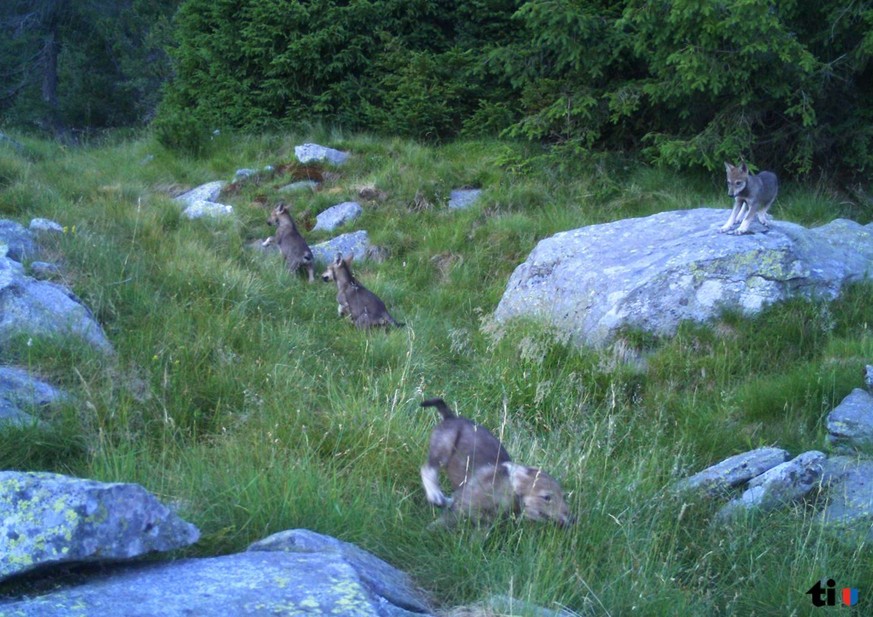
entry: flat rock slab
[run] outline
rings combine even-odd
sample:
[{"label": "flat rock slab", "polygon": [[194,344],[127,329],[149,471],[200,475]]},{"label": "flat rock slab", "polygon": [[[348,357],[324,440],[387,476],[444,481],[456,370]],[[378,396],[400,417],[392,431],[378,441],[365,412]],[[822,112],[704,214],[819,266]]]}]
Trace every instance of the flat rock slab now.
[{"label": "flat rock slab", "polygon": [[49,473],[0,471],[0,581],[38,568],[67,563],[130,559],[155,551],[166,551],[190,545],[200,537],[196,527],[182,520],[142,487],[136,484],[104,483]]},{"label": "flat rock slab", "polygon": [[769,511],[801,499],[820,483],[823,472],[823,467],[826,457],[824,453],[817,451],[808,451],[789,461],[784,462],[751,479],[742,496],[729,502],[718,514],[724,519],[739,512],[752,510]]},{"label": "flat rock slab", "polygon": [[465,209],[471,207],[479,198],[482,192],[480,189],[457,189],[451,191],[448,206],[451,209]]},{"label": "flat rock slab", "polygon": [[673,334],[682,321],[708,322],[726,308],[751,314],[774,302],[798,296],[835,298],[846,283],[862,280],[873,272],[873,224],[865,226],[841,219],[811,230],[788,222],[774,222],[768,232],[739,236],[717,233],[728,216],[728,210],[703,208],[665,212],[643,218],[629,219],[562,232],[539,242],[526,261],[515,269],[494,315],[498,322],[521,317],[547,323],[579,345],[604,346],[625,326],[664,336]]},{"label": "flat rock slab", "polygon": [[218,557],[122,567],[109,575],[92,578],[83,584],[60,589],[44,595],[0,604],[0,614],[28,617],[66,617],[70,615],[101,617],[141,617],[145,616],[178,617],[204,616],[329,615],[348,617],[409,617],[430,614],[425,610],[411,610],[395,605],[372,590],[355,569],[339,552],[307,553],[254,551]]},{"label": "flat rock slab", "polygon": [[189,203],[183,212],[183,215],[190,219],[211,218],[220,218],[234,214],[232,206],[210,201],[200,200]]},{"label": "flat rock slab", "polygon": [[369,238],[367,232],[363,230],[342,234],[325,242],[319,243],[310,247],[315,261],[324,264],[332,262],[336,257],[338,253],[344,257],[350,254],[353,254],[355,260],[360,261],[366,258],[368,249],[370,246]]},{"label": "flat rock slab", "polygon": [[295,146],[295,155],[300,163],[305,163],[326,161],[334,165],[340,165],[346,161],[349,157],[349,153],[326,147],[312,143],[306,143],[301,145]]},{"label": "flat rock slab", "polygon": [[699,491],[714,495],[726,492],[731,488],[738,486],[787,461],[790,456],[787,451],[777,448],[761,448],[732,456],[678,483],[676,489],[682,491]]},{"label": "flat rock slab", "polygon": [[856,388],[827,416],[828,442],[836,452],[848,453],[857,449],[864,450],[873,449],[873,395],[864,390]]},{"label": "flat rock slab", "polygon": [[328,208],[317,215],[316,220],[316,224],[311,231],[332,231],[336,228],[346,223],[359,217],[363,211],[361,206],[356,202],[351,201],[341,203]]},{"label": "flat rock slab", "polygon": [[302,181],[293,182],[278,189],[279,192],[294,192],[306,190],[314,191],[318,188],[319,184],[318,182],[311,180],[300,180]]}]

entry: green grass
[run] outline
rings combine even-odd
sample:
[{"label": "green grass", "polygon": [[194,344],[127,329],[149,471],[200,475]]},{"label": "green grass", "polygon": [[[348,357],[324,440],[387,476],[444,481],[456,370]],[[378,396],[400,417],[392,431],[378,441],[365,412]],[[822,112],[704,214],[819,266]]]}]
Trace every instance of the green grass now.
[{"label": "green grass", "polygon": [[[681,176],[616,157],[561,165],[518,143],[493,141],[459,142],[436,147],[317,128],[310,135],[219,136],[202,159],[181,159],[146,138],[68,149],[25,138],[26,153],[0,148],[0,215],[24,222],[35,216],[53,218],[68,230],[45,244],[46,253],[64,264],[65,281],[98,316],[118,353],[109,359],[69,341],[17,338],[3,346],[4,362],[30,367],[75,395],[75,403],[56,409],[50,429],[23,428],[0,431],[0,462],[4,468],[51,470],[104,480],[141,483],[198,525],[204,537],[187,555],[235,552],[273,532],[302,526],[356,543],[407,571],[444,606],[480,603],[499,595],[594,615],[814,615],[806,590],[822,576],[862,588],[873,576],[870,552],[841,545],[812,517],[812,502],[719,525],[712,521],[719,504],[677,498],[668,489],[678,478],[745,449],[774,443],[795,453],[824,447],[824,414],[861,382],[861,367],[873,357],[871,285],[859,285],[831,304],[796,300],[772,307],[755,317],[726,314],[710,326],[686,324],[668,341],[629,331],[619,345],[600,351],[573,348],[534,323],[497,328],[490,318],[510,275],[540,239],[566,229],[677,208],[730,207],[719,178]],[[465,414],[501,433],[515,459],[546,468],[562,481],[579,522],[570,530],[511,521],[486,530],[463,526],[451,534],[426,529],[439,514],[424,501],[418,473],[435,416],[417,403],[440,395]],[[366,334],[337,318],[334,288],[288,275],[278,255],[262,255],[246,245],[271,233],[265,222],[269,205],[282,198],[304,222],[332,203],[355,198],[357,186],[374,184],[389,195],[348,228],[363,228],[391,254],[386,263],[358,263],[355,271],[407,328]],[[237,168],[291,163],[294,144],[315,140],[356,153],[321,193],[279,196],[287,176],[243,183],[230,199],[238,215],[231,221],[187,221],[170,194],[214,179],[230,179]],[[785,184],[775,216],[814,226],[843,215],[865,224],[863,208],[827,190]],[[483,188],[483,200],[468,211],[450,212],[444,207],[451,189],[462,186]],[[643,351],[647,365],[625,361]],[[314,244],[330,234],[305,232]]]}]

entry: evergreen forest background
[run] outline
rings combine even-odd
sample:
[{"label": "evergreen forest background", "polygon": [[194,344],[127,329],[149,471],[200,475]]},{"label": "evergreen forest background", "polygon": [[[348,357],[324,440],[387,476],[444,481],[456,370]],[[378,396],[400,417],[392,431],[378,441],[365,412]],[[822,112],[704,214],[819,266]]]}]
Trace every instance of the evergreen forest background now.
[{"label": "evergreen forest background", "polygon": [[616,150],[677,168],[719,169],[723,160],[740,158],[797,178],[826,176],[850,184],[861,179],[873,159],[873,70],[873,6],[867,1],[824,0],[813,4],[793,0],[659,1],[558,0],[530,2],[507,0],[314,0],[306,2],[279,0],[5,0],[0,6],[0,110],[2,125],[44,131],[70,141],[111,129],[151,126],[165,146],[201,153],[214,129],[279,130],[316,122],[379,134],[429,140],[496,135],[533,141],[568,159],[591,152]]}]

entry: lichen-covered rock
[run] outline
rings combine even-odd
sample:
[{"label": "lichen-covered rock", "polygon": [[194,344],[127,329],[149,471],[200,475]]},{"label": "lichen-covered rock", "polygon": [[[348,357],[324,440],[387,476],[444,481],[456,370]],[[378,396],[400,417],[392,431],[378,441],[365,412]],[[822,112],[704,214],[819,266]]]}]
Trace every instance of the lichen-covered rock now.
[{"label": "lichen-covered rock", "polygon": [[494,315],[498,323],[521,316],[547,322],[576,344],[599,346],[608,344],[622,327],[634,327],[658,335],[671,335],[682,321],[708,322],[726,308],[753,314],[768,304],[798,296],[836,297],[846,283],[867,278],[873,270],[873,223],[866,226],[840,219],[818,228],[808,229],[792,223],[774,221],[767,233],[739,236],[717,233],[727,216],[726,210],[700,209],[665,212],[643,218],[629,219],[562,232],[539,242],[526,261],[515,269]]},{"label": "lichen-covered rock", "polygon": [[218,198],[225,183],[224,181],[214,181],[199,186],[175,198],[178,201],[188,206],[200,201],[213,202]]},{"label": "lichen-covered rock", "polygon": [[427,600],[423,593],[414,586],[408,575],[368,552],[354,545],[305,529],[296,529],[277,533],[251,545],[247,551],[274,551],[300,553],[337,554],[342,557],[355,571],[372,596],[383,599],[392,605],[417,613],[426,613],[429,609]]},{"label": "lichen-covered rock", "polygon": [[361,206],[356,202],[343,202],[327,209],[318,214],[316,218],[316,223],[312,231],[317,231],[321,230],[328,231],[332,231],[338,227],[360,216],[363,210]]},{"label": "lichen-covered rock", "polygon": [[131,559],[154,551],[166,551],[190,545],[200,537],[197,528],[181,519],[142,487],[136,484],[104,483],[56,474],[6,471],[0,473],[0,580],[46,566],[68,563]]},{"label": "lichen-covered rock", "polygon": [[334,260],[338,253],[344,256],[352,254],[355,260],[360,261],[366,258],[368,249],[370,245],[368,234],[365,230],[358,230],[358,231],[342,234],[324,242],[310,246],[315,261],[325,264]]},{"label": "lichen-covered rock", "polygon": [[787,461],[790,455],[787,451],[777,448],[761,448],[732,456],[694,475],[679,482],[675,488],[680,491],[701,491],[713,495],[726,492],[731,488],[738,486]]},{"label": "lichen-covered rock", "polygon": [[451,191],[448,206],[451,209],[465,209],[471,207],[478,199],[482,191],[479,189],[457,189]]},{"label": "lichen-covered rock", "polygon": [[825,524],[837,530],[846,540],[854,542],[860,540],[873,543],[873,460],[859,460],[849,457],[834,457],[828,461],[825,472],[827,492],[827,503],[821,515]]},{"label": "lichen-covered rock", "polygon": [[349,153],[329,148],[313,143],[306,143],[295,147],[295,155],[300,163],[305,163],[326,161],[335,165],[340,165],[348,159]]},{"label": "lichen-covered rock", "polygon": [[850,452],[856,450],[873,450],[873,395],[864,390],[856,388],[827,416],[828,442],[836,452]]},{"label": "lichen-covered rock", "polygon": [[748,487],[740,497],[731,501],[720,510],[719,515],[723,518],[727,518],[739,512],[754,510],[769,511],[799,500],[820,483],[826,456],[820,451],[808,451],[753,478],[749,482]]},{"label": "lichen-covered rock", "polygon": [[38,410],[65,400],[68,396],[58,389],[45,382],[38,379],[23,369],[5,366],[0,368],[0,428],[4,424],[31,424],[38,420],[27,412]]},{"label": "lichen-covered rock", "polygon": [[128,617],[159,615],[163,617],[188,617],[195,615],[263,616],[268,615],[333,615],[345,617],[420,617],[431,613],[424,602],[400,605],[377,592],[370,581],[362,577],[355,564],[356,558],[349,559],[339,550],[326,546],[324,550],[309,552],[287,552],[283,550],[251,550],[243,553],[203,559],[187,559],[166,563],[138,564],[118,568],[109,574],[93,577],[74,586],[62,587],[45,594],[0,604],[0,613],[25,617],[66,617],[70,615]]}]

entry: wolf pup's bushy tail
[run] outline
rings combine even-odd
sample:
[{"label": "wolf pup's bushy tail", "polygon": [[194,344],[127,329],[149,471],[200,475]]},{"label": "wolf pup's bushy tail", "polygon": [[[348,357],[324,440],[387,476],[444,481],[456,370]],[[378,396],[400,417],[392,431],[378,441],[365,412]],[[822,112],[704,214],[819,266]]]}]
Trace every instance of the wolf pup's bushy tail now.
[{"label": "wolf pup's bushy tail", "polygon": [[444,419],[454,418],[456,415],[448,406],[442,398],[435,398],[426,400],[420,403],[420,407],[436,407],[438,411]]}]

